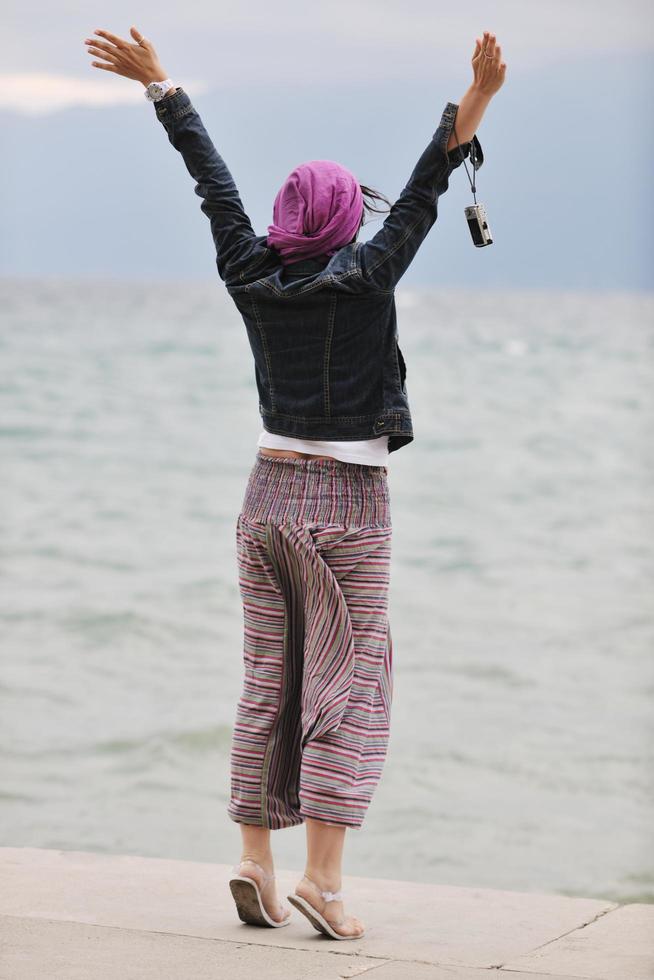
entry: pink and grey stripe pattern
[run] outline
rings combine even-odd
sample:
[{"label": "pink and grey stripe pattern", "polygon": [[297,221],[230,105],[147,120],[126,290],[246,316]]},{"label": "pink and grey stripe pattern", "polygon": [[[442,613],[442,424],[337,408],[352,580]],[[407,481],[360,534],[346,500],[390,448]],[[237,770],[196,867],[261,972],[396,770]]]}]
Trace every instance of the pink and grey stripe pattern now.
[{"label": "pink and grey stripe pattern", "polygon": [[388,602],[392,530],[386,468],[331,460],[272,457],[257,452],[236,527],[239,582],[244,614],[244,685],[237,707],[231,754],[231,792],[228,813],[232,820],[275,828],[296,825],[308,817],[351,827],[360,827],[382,772],[388,743],[392,692],[392,643],[388,614]]}]

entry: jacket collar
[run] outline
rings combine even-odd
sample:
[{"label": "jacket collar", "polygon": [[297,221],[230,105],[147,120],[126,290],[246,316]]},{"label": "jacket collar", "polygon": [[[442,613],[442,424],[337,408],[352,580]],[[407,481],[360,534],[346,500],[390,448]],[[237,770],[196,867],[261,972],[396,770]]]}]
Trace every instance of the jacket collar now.
[{"label": "jacket collar", "polygon": [[286,268],[293,271],[304,272],[308,272],[322,270],[328,262],[330,257],[326,255],[299,260],[286,264]]}]

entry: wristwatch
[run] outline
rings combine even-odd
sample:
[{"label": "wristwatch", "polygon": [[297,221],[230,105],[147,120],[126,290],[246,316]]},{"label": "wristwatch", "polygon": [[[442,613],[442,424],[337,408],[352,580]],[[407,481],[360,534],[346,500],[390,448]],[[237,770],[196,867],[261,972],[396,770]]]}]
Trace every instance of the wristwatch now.
[{"label": "wristwatch", "polygon": [[147,85],[144,93],[147,100],[153,102],[160,101],[171,88],[175,87],[175,83],[169,78],[165,79],[166,80],[152,82]]}]

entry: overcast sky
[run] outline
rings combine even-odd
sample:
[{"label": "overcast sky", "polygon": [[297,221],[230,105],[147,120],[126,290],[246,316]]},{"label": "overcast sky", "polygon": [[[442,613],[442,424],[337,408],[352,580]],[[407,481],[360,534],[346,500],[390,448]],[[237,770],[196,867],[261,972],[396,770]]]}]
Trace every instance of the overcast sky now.
[{"label": "overcast sky", "polygon": [[3,63],[0,105],[26,111],[42,111],[75,104],[141,103],[140,85],[91,67],[83,41],[96,28],[107,29],[127,39],[132,23],[155,44],[165,68],[197,92],[233,84],[240,79],[273,85],[277,82],[350,82],[412,78],[432,79],[436,74],[465,80],[475,38],[486,29],[494,31],[502,43],[508,78],[515,84],[548,65],[554,72],[562,61],[592,52],[597,60],[622,53],[651,53],[653,42],[652,4],[641,0],[611,2],[592,0],[549,0],[545,4],[507,0],[490,4],[473,0],[452,11],[452,5],[428,0],[334,0],[324,4],[307,4],[305,0],[248,0],[248,4],[192,2],[166,5],[146,0],[137,5],[112,0],[111,4],[83,3],[4,3]]},{"label": "overcast sky", "polygon": [[[472,79],[470,63],[476,37],[486,29],[496,32],[507,67],[506,81],[477,130],[487,159],[477,176],[478,200],[485,202],[496,244],[475,250],[463,221],[463,207],[473,199],[463,166],[453,176],[438,221],[403,282],[433,284],[434,262],[439,262],[438,282],[577,287],[652,288],[650,232],[652,209],[648,179],[654,145],[651,108],[653,24],[651,3],[550,0],[545,4],[517,2],[450,4],[409,0],[332,0],[327,4],[276,2],[159,4],[146,0],[141,3],[4,3],[0,112],[4,136],[5,177],[0,198],[7,235],[0,245],[0,273],[7,275],[211,276],[215,267],[211,240],[190,178],[143,96],[143,86],[93,67],[83,39],[100,27],[128,38],[131,23],[154,43],[166,71],[187,90],[233,174],[258,234],[266,233],[274,195],[287,173],[302,160],[322,157],[341,160],[364,181],[396,197],[437,124],[446,100],[458,102]],[[91,198],[102,217],[102,239],[85,206]],[[127,214],[142,218],[126,239],[124,225]],[[47,195],[29,193],[46,178]],[[164,240],[166,260],[152,256]],[[33,248],[36,228],[41,248]]]}]

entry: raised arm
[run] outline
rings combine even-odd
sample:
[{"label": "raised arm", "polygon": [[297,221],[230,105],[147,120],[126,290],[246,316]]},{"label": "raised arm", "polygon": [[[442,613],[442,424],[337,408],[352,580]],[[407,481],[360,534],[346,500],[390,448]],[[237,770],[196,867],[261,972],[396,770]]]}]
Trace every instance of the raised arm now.
[{"label": "raised arm", "polygon": [[[181,154],[187,169],[196,182],[195,191],[202,199],[201,209],[209,218],[216,251],[216,261],[219,274],[224,281],[232,280],[244,269],[260,258],[262,236],[257,237],[245,212],[230,171],[213,144],[187,93],[179,85],[166,94],[163,99],[153,103],[156,114],[166,130],[170,142]],[[85,39],[89,52],[106,60],[92,65],[140,82],[144,86],[167,78],[153,44],[132,26],[130,32],[136,43],[132,43],[105,30],[95,30],[97,37]]]},{"label": "raised arm", "polygon": [[473,139],[477,153],[477,170],[483,160],[483,151],[476,136],[448,152],[446,148],[458,109],[458,104],[448,102],[443,111],[439,124],[428,145],[419,158],[406,185],[393,205],[381,228],[370,240],[361,244],[357,253],[359,267],[362,278],[375,288],[387,291],[393,290],[407,269],[437,218],[439,197],[448,189],[450,173],[462,163],[462,157],[468,157]]},{"label": "raised arm", "polygon": [[244,209],[234,180],[225,162],[216,149],[187,93],[179,85],[175,92],[154,103],[156,115],[165,128],[170,142],[181,154],[187,169],[196,182],[195,193],[202,198],[201,211],[209,217],[216,252],[216,261],[219,274],[224,281],[231,281],[256,258],[259,241]]},{"label": "raised arm", "polygon": [[492,96],[503,83],[505,66],[500,60],[501,50],[495,43],[495,36],[484,31],[483,41],[477,39],[472,61],[474,81],[459,104],[447,102],[436,130],[415,166],[405,187],[393,205],[380,230],[367,242],[361,244],[357,251],[359,269],[363,279],[375,288],[387,291],[393,290],[407,269],[437,218],[439,197],[448,189],[450,175],[470,153],[471,144],[476,150],[475,170],[483,164],[483,151],[475,132]]}]

